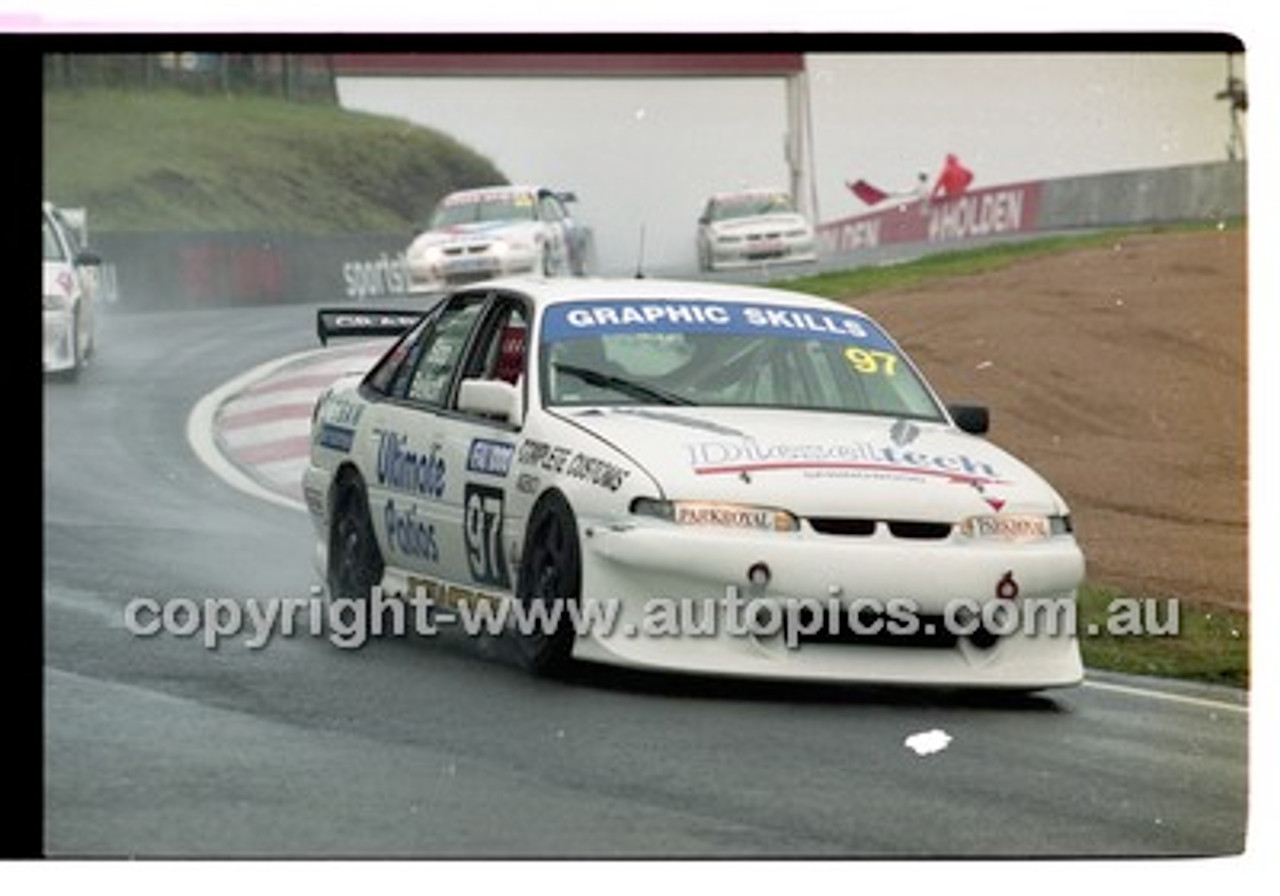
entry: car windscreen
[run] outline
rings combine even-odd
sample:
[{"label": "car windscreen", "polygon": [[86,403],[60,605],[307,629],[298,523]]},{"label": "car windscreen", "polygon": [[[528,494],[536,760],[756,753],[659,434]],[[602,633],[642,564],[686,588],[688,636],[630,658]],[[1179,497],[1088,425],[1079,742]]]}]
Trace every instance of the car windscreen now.
[{"label": "car windscreen", "polygon": [[431,229],[442,229],[467,224],[502,221],[536,221],[536,203],[533,196],[526,194],[495,194],[457,201],[446,201],[435,211],[430,224]]},{"label": "car windscreen", "polygon": [[864,316],[843,311],[783,305],[646,300],[566,303],[549,307],[542,321],[540,362],[543,401],[546,406],[657,404],[801,409],[944,420],[943,412],[915,368],[884,332]]},{"label": "car windscreen", "polygon": [[713,204],[711,216],[713,220],[722,220],[794,212],[794,205],[786,194],[770,194],[749,194],[720,198]]}]

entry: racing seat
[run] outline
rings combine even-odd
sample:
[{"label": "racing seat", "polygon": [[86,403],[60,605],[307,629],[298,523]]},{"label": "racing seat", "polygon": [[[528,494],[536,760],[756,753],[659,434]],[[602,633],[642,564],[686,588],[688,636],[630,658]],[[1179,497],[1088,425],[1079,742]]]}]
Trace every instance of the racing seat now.
[{"label": "racing seat", "polygon": [[527,327],[520,325],[510,325],[503,327],[498,339],[498,353],[493,366],[491,377],[515,385],[522,375],[524,367],[527,341]]}]

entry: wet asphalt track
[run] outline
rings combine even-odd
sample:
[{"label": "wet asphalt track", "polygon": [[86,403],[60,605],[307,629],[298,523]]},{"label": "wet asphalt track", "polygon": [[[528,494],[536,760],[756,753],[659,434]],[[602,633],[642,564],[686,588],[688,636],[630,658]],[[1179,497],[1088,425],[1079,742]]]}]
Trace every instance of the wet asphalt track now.
[{"label": "wet asphalt track", "polygon": [[[297,306],[250,310],[106,314],[100,328],[100,356],[78,383],[44,382],[43,565],[43,851],[50,856],[764,857],[768,858],[1234,855],[1245,846],[1248,716],[1236,692],[1175,687],[1165,696],[1147,693],[1148,682],[1108,678],[1080,689],[1015,700],[868,689],[705,681],[593,669],[568,682],[533,680],[504,660],[501,646],[450,639],[384,640],[351,652],[313,636],[279,637],[258,651],[234,639],[211,651],[195,639],[134,637],[124,628],[124,607],[132,598],[306,598],[312,581],[310,523],[299,513],[228,488],[197,460],[184,436],[187,413],[202,394],[259,363],[314,346],[314,309]],[[933,728],[952,736],[945,751],[922,757],[904,746],[906,737]]]}]

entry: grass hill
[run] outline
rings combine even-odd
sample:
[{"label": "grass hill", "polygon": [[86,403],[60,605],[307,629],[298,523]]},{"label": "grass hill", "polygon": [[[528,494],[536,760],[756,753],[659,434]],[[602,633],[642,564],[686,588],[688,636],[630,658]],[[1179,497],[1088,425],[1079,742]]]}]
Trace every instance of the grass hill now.
[{"label": "grass hill", "polygon": [[399,119],[347,111],[328,105],[296,103],[263,97],[101,89],[84,91],[45,91],[43,114],[43,197],[62,204],[90,208],[95,231],[260,230],[322,234],[403,231],[425,218],[440,196],[457,189],[508,181],[490,161],[444,134]]}]

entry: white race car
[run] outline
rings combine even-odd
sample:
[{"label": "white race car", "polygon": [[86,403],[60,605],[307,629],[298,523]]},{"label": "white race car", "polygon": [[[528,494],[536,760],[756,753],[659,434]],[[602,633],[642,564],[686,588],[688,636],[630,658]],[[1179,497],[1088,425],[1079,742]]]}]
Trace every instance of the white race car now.
[{"label": "white race car", "polygon": [[44,372],[60,372],[74,376],[92,353],[95,341],[95,296],[100,258],[83,248],[85,233],[83,209],[62,209],[45,200],[43,207],[43,366]]},{"label": "white race car", "polygon": [[811,223],[797,211],[789,194],[785,191],[769,189],[753,189],[713,195],[709,198],[698,221],[697,246],[700,269],[707,271],[766,264],[811,262],[817,260],[816,237]]},{"label": "white race car", "polygon": [[364,601],[395,594],[454,611],[483,605],[497,613],[532,670],[557,670],[574,660],[731,676],[1028,689],[1074,685],[1083,677],[1073,614],[1084,565],[1065,502],[1038,474],[984,438],[988,412],[978,405],[945,406],[896,343],[870,318],[841,304],[776,289],[674,281],[513,278],[457,289],[426,314],[338,310],[320,311],[320,335],[393,332],[418,319],[366,375],[337,381],[317,401],[303,489],[318,538],[315,560],[331,600]]},{"label": "white race car", "polygon": [[574,194],[530,186],[497,186],[454,192],[440,201],[433,213],[426,231],[417,235],[406,252],[411,291],[421,292],[503,276],[532,273],[548,276],[582,276],[587,272],[591,235],[589,229],[572,219],[566,204],[576,200]]}]

